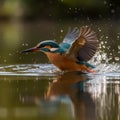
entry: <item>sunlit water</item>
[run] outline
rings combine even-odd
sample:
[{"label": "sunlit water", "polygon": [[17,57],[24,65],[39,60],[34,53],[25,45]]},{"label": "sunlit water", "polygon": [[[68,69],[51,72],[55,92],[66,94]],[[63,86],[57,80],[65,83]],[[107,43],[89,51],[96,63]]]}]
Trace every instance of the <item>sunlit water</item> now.
[{"label": "sunlit water", "polygon": [[35,119],[33,120],[41,119],[48,120],[46,119],[61,120],[80,120],[78,119],[85,120],[120,120],[120,68],[119,64],[98,64],[96,68],[97,72],[93,74],[89,73],[85,74],[78,72],[68,72],[64,73],[60,72],[55,72],[59,69],[50,64],[21,64],[19,65],[15,65],[1,66],[0,69],[0,119]]}]

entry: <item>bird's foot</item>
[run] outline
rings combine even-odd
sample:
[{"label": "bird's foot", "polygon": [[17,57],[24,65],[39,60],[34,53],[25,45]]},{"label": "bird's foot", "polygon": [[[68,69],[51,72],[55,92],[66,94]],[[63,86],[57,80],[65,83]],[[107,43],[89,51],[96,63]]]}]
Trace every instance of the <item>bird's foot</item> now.
[{"label": "bird's foot", "polygon": [[87,69],[87,72],[92,73],[96,73],[97,71],[93,69]]}]

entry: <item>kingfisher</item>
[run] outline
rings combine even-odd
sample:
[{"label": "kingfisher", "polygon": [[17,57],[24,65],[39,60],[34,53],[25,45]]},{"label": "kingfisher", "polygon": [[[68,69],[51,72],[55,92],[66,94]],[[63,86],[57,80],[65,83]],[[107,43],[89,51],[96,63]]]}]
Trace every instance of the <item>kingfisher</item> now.
[{"label": "kingfisher", "polygon": [[79,28],[76,27],[72,29],[70,28],[64,38],[62,43],[58,44],[56,41],[52,40],[46,40],[41,42],[34,47],[26,50],[22,51],[22,53],[32,52],[36,52],[38,51],[42,52],[48,57],[49,61],[57,67],[62,71],[78,71],[91,73],[96,71],[94,70],[95,66],[89,63],[89,61],[92,57],[93,57],[97,50],[99,45],[99,41],[98,41],[96,33],[89,27],[87,26],[83,26]]}]

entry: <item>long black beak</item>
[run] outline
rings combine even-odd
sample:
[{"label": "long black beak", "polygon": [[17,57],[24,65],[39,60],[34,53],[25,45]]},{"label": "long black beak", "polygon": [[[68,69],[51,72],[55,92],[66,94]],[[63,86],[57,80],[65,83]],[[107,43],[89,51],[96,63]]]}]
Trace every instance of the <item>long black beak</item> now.
[{"label": "long black beak", "polygon": [[39,50],[39,48],[33,47],[34,48],[30,48],[23,51],[20,53],[26,53],[31,52],[35,52]]}]

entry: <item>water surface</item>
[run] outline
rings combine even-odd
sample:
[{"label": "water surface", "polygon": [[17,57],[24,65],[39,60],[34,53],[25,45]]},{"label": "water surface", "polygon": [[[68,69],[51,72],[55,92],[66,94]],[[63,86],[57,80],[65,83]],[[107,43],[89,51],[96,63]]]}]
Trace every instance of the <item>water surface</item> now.
[{"label": "water surface", "polygon": [[112,69],[112,65],[107,66],[103,64],[99,65],[96,69],[103,69],[94,74],[84,74],[80,72],[68,72],[64,73],[60,72],[56,72],[57,68],[50,64],[22,64],[20,65],[14,65],[4,66],[0,67],[0,119],[15,120],[19,119],[23,119],[27,120],[32,119],[36,120],[40,119],[49,120],[47,119],[60,120],[80,120],[78,119],[85,120],[119,120],[120,116],[120,66],[116,66],[116,67]]}]

